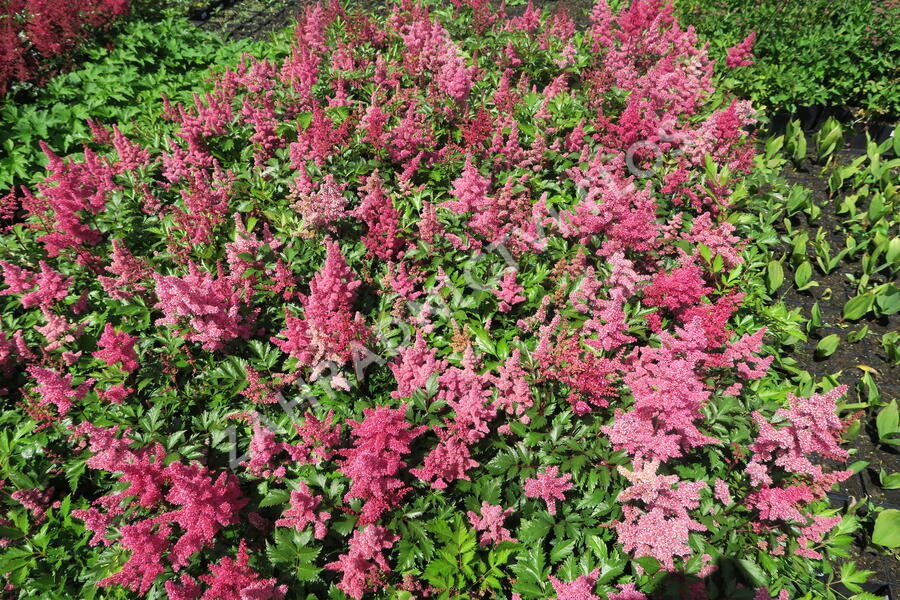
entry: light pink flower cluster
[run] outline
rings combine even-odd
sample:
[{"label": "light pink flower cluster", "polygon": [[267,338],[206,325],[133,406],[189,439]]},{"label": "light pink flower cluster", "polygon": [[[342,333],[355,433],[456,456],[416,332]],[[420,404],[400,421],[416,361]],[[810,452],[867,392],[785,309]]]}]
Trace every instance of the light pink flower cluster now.
[{"label": "light pink flower cluster", "polygon": [[204,349],[213,351],[222,349],[228,341],[239,338],[247,338],[254,332],[251,315],[242,315],[242,308],[249,304],[249,299],[242,297],[236,286],[238,282],[225,275],[220,265],[216,276],[209,272],[201,270],[191,261],[188,274],[182,277],[153,274],[158,300],[156,307],[162,310],[165,316],[155,322],[159,325],[172,325],[186,340],[201,342]]},{"label": "light pink flower cluster", "polygon": [[776,523],[785,521],[804,524],[796,553],[818,559],[818,553],[804,546],[807,542],[820,540],[840,519],[814,519],[810,524],[800,509],[806,504],[823,497],[832,486],[852,475],[850,470],[828,471],[811,460],[816,456],[826,459],[846,460],[848,452],[839,446],[845,425],[838,419],[836,401],[846,393],[846,386],[839,386],[826,393],[799,398],[789,393],[789,408],[777,410],[775,417],[786,421],[785,425],[777,429],[757,411],[752,414],[760,430],[750,448],[753,454],[746,468],[753,489],[745,499],[746,505],[756,510],[763,522]]},{"label": "light pink flower cluster", "polygon": [[571,581],[563,581],[551,575],[548,577],[556,595],[553,600],[601,600],[593,592],[600,573],[600,569],[596,569],[589,574],[580,576]]},{"label": "light pink flower cluster", "polygon": [[557,476],[559,469],[555,465],[546,468],[543,472],[537,474],[537,478],[526,478],[524,485],[524,491],[526,496],[532,498],[541,498],[546,502],[548,510],[551,515],[555,515],[557,509],[556,504],[556,500],[562,501],[565,500],[564,492],[572,488],[573,484],[570,481],[572,477],[571,473],[567,473],[561,476]]},{"label": "light pink flower cluster", "polygon": [[[618,540],[626,551],[636,557],[649,556],[655,557],[666,570],[674,570],[674,557],[688,556],[694,552],[687,543],[690,531],[705,531],[706,527],[691,518],[688,511],[698,508],[700,501],[699,492],[707,486],[705,482],[681,481],[677,475],[666,476],[658,475],[659,460],[636,462],[632,472],[620,466],[617,470],[632,484],[621,492],[617,500],[622,503],[623,520],[615,523]],[[644,505],[640,507],[633,504],[639,502]]]},{"label": "light pink flower cluster", "polygon": [[482,547],[492,544],[497,544],[504,541],[517,541],[510,536],[510,531],[503,526],[505,519],[509,517],[513,512],[513,508],[505,509],[500,506],[495,506],[483,500],[481,507],[480,516],[474,512],[468,510],[467,515],[473,527],[477,530],[482,532],[480,538],[480,544]]}]

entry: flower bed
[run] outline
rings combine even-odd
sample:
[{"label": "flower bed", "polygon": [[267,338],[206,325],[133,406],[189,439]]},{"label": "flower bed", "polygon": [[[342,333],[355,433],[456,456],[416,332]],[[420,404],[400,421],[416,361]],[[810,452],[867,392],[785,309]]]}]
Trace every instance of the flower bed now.
[{"label": "flower bed", "polygon": [[3,234],[1,367],[8,381],[0,443],[7,505],[1,566],[12,594],[191,598],[398,597],[643,598],[651,592],[698,598],[785,598],[827,594],[822,553],[842,553],[857,522],[828,509],[824,494],[851,471],[822,467],[820,459],[846,460],[838,442],[852,419],[837,416],[843,386],[800,398],[766,371],[772,359],[761,351],[765,331],[741,306],[746,268],[729,210],[753,165],[752,107],[713,88],[713,66],[701,42],[656,1],[639,0],[617,15],[601,0],[582,35],[566,14],[502,17],[480,0],[427,9],[406,1],[382,19],[317,3],[297,26],[293,50],[282,63],[246,59],[188,105],[165,103],[165,125],[130,136],[95,124],[93,141],[80,155],[62,158],[46,147],[50,176],[21,200],[28,219]]},{"label": "flower bed", "polygon": [[127,14],[131,0],[7,0],[0,12],[0,97],[4,94],[13,82],[42,82],[59,67],[82,42],[97,31],[105,30],[115,19]]}]

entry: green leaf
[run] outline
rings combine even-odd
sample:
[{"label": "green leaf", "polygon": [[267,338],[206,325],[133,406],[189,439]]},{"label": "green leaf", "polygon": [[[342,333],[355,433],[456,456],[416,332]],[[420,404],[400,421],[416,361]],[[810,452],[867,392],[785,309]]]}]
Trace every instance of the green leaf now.
[{"label": "green leaf", "polygon": [[804,260],[797,269],[795,273],[794,280],[797,287],[801,290],[805,289],[811,277],[812,271],[811,265],[809,261]]},{"label": "green leaf", "polygon": [[878,414],[876,418],[876,425],[880,441],[890,443],[899,443],[900,439],[895,440],[891,439],[900,433],[900,413],[898,410],[897,400],[894,400],[882,409]]},{"label": "green leaf", "polygon": [[873,293],[866,293],[850,299],[844,306],[843,313],[843,319],[856,320],[862,317],[871,310],[875,299]]},{"label": "green leaf", "polygon": [[888,474],[884,469],[881,469],[879,475],[879,479],[881,487],[889,490],[900,489],[900,472]]},{"label": "green leaf", "polygon": [[766,273],[768,288],[770,292],[774,292],[780,288],[784,280],[783,268],[781,262],[773,260],[768,263]]},{"label": "green leaf", "polygon": [[832,355],[836,350],[840,342],[840,338],[838,334],[831,334],[818,341],[815,352],[818,357],[825,358]]},{"label": "green leaf", "polygon": [[894,509],[888,509],[881,512],[876,519],[872,537],[872,541],[876,544],[890,548],[895,548],[900,546],[900,510]]},{"label": "green leaf", "polygon": [[550,559],[551,563],[555,564],[566,558],[568,556],[572,554],[575,544],[575,540],[570,539],[554,545],[550,554]]},{"label": "green leaf", "polygon": [[764,586],[768,585],[768,578],[763,570],[754,560],[748,558],[738,559],[738,561],[742,569],[757,586]]},{"label": "green leaf", "polygon": [[262,508],[279,505],[285,505],[289,502],[290,494],[289,490],[275,489],[277,490],[272,490],[259,502],[259,507]]}]

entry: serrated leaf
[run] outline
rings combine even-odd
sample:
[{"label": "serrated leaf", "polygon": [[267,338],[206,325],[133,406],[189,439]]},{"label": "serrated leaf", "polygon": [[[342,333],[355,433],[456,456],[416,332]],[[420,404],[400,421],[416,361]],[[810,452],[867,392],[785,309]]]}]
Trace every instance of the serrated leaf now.
[{"label": "serrated leaf", "polygon": [[572,554],[575,544],[575,540],[570,539],[562,542],[554,544],[553,548],[551,549],[550,558],[551,563],[555,564],[566,558],[568,556]]}]

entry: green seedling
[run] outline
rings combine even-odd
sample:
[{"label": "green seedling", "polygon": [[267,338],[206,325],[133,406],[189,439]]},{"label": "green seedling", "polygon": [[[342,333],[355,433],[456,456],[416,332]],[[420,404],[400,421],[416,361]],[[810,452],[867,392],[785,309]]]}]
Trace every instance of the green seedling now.
[{"label": "green seedling", "polygon": [[898,413],[898,406],[896,400],[891,400],[893,401],[880,410],[876,418],[876,427],[880,442],[884,444],[889,444],[900,445],[900,413]]}]

